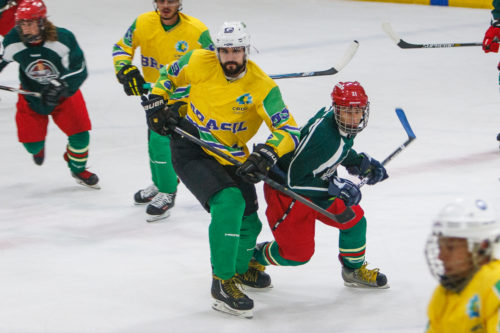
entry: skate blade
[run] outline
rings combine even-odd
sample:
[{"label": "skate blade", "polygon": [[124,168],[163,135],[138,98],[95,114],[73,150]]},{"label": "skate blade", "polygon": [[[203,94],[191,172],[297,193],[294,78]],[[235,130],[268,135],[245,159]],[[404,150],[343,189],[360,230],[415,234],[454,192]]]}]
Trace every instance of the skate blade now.
[{"label": "skate blade", "polygon": [[348,282],[344,281],[344,286],[352,288],[369,289],[388,289],[391,287],[387,284],[386,284],[382,286],[377,286],[367,285],[359,283],[353,282]]},{"label": "skate blade", "polygon": [[242,284],[241,286],[240,286],[243,291],[256,292],[265,292],[270,291],[270,290],[275,287],[271,283],[269,286],[261,288],[258,288]]},{"label": "skate blade", "polygon": [[230,308],[227,304],[221,301],[217,300],[215,300],[212,306],[213,309],[220,312],[232,315],[237,317],[250,319],[253,318],[253,309],[247,310],[238,310]]},{"label": "skate blade", "polygon": [[75,179],[76,183],[83,186],[90,188],[97,189],[101,189],[101,188],[98,183],[93,185],[89,185],[82,181],[76,178]]},{"label": "skate blade", "polygon": [[164,214],[160,215],[150,215],[146,213],[146,221],[149,223],[157,222],[167,218],[170,216],[170,212],[168,211],[167,210]]},{"label": "skate blade", "polygon": [[134,199],[134,205],[139,206],[141,206],[146,205],[150,203],[150,201],[148,202],[136,202]]}]

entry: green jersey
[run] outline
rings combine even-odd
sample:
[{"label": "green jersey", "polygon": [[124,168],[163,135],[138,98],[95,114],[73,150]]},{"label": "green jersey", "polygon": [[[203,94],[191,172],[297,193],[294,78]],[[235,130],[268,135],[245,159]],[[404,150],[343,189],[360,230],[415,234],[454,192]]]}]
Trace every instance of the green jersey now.
[{"label": "green jersey", "polygon": [[[41,92],[44,86],[54,79],[60,79],[66,82],[68,86],[69,95],[73,95],[81,86],[87,76],[87,71],[83,53],[74,36],[70,31],[62,28],[57,28],[58,41],[46,41],[38,45],[30,45],[23,43],[16,29],[12,29],[5,37],[3,41],[4,51],[3,57],[0,60],[0,72],[9,63],[14,61],[19,63],[19,76],[22,89],[37,92]],[[53,111],[54,107],[47,106],[42,103],[40,98],[29,96],[25,96],[31,108],[36,112],[40,114],[49,114]]]},{"label": "green jersey", "polygon": [[362,159],[352,147],[354,142],[354,137],[342,134],[339,130],[334,117],[333,109],[330,107],[329,109],[323,108],[301,129],[299,146],[293,151],[285,155],[278,160],[278,166],[280,170],[285,171],[287,179],[286,184],[291,190],[308,198],[321,207],[326,208],[331,204],[331,195],[328,194],[329,179],[333,176],[337,174],[336,170],[339,165],[348,166],[360,165]]},{"label": "green jersey", "polygon": [[494,9],[492,11],[492,15],[494,19],[500,19],[500,0],[493,0],[493,5]]}]

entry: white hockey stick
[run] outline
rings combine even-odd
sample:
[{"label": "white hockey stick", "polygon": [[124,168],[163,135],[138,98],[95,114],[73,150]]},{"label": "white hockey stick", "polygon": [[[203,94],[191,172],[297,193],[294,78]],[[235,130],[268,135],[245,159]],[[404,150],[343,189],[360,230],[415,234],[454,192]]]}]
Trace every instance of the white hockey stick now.
[{"label": "white hockey stick", "polygon": [[292,73],[284,74],[280,74],[268,75],[273,79],[295,78],[302,77],[322,76],[329,75],[333,75],[337,73],[345,67],[349,63],[356,53],[358,49],[359,45],[359,41],[353,40],[350,44],[347,50],[343,56],[337,64],[333,67],[326,70],[321,71],[305,72]]},{"label": "white hockey stick", "polygon": [[4,7],[0,8],[0,13],[1,13],[11,8],[16,5],[17,5],[17,2],[15,1],[8,1],[6,5]]},{"label": "white hockey stick", "polygon": [[478,46],[482,46],[482,43],[446,43],[424,44],[415,44],[409,43],[401,39],[399,35],[393,30],[392,26],[387,22],[382,23],[382,28],[387,35],[401,48],[405,49],[426,48],[446,48],[455,47]]},{"label": "white hockey stick", "polygon": [[37,92],[33,92],[15,88],[6,86],[0,85],[0,90],[4,90],[24,95],[32,96],[40,98],[41,96],[41,94]]}]

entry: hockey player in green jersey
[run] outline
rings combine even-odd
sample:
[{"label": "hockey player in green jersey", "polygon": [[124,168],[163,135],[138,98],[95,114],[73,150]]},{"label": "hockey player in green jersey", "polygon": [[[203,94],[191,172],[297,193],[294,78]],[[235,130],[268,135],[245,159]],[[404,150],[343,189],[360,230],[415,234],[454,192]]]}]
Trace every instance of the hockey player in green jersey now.
[{"label": "hockey player in green jersey", "polygon": [[[254,182],[258,181],[255,176],[256,171],[265,175],[279,157],[295,149],[299,139],[299,129],[284,103],[277,84],[253,62],[247,59],[250,46],[250,38],[242,22],[225,22],[215,38],[216,53],[205,50],[195,50],[160,70],[160,77],[153,88],[152,93],[143,103],[151,130],[165,135],[172,132],[172,127],[177,125],[206,143],[242,163],[239,169],[223,158],[177,135],[172,135],[171,145],[174,168],[182,181],[211,215],[209,234],[212,270],[212,296],[215,300],[213,309],[238,316],[253,317],[253,301],[238,288],[238,283],[263,288],[270,286],[270,277],[262,271],[264,267],[251,261],[257,237],[262,226],[257,214],[258,205]],[[265,143],[258,144],[250,155],[246,144],[258,131],[264,121],[272,133]],[[173,104],[166,109],[164,98]],[[182,102],[177,99],[186,99],[187,104]]]},{"label": "hockey player in green jersey", "polygon": [[73,34],[68,30],[54,26],[47,18],[47,10],[42,0],[25,0],[19,4],[15,14],[16,27],[8,33],[3,41],[4,53],[0,61],[0,72],[11,62],[17,62],[19,66],[19,76],[22,90],[41,93],[41,98],[27,95],[20,95],[17,104],[16,122],[19,140],[33,157],[34,161],[37,165],[42,165],[45,155],[45,141],[49,115],[54,122],[68,137],[68,144],[64,157],[77,183],[94,188],[99,188],[97,175],[86,170],[89,147],[89,132],[91,125],[86,106],[80,88],[87,76],[87,71],[84,56]]},{"label": "hockey player in green jersey", "polygon": [[[338,177],[337,168],[341,165],[346,167],[349,173],[363,178],[368,177],[367,184],[372,185],[384,180],[388,177],[385,168],[376,160],[363,153],[359,154],[352,148],[355,136],[367,125],[369,114],[369,105],[368,98],[362,86],[357,82],[340,82],[334,88],[332,94],[333,105],[329,108],[323,108],[301,129],[300,142],[297,149],[280,158],[270,174],[274,178],[295,192],[308,198],[321,207],[339,216],[339,223],[330,219],[265,184],[264,191],[267,204],[266,215],[275,240],[271,242],[259,243],[254,254],[261,265],[295,266],[307,263],[314,253],[315,219],[340,230],[339,246],[344,284],[351,287],[388,288],[387,277],[376,269],[369,270],[365,260],[367,223],[362,209],[359,205],[361,198],[361,191],[352,181]],[[355,215],[351,217],[344,214],[348,205]]]},{"label": "hockey player in green jersey", "polygon": [[[178,59],[191,50],[201,48],[213,50],[213,44],[207,27],[199,20],[180,12],[183,0],[154,0],[155,10],[140,15],[129,28],[123,38],[113,46],[113,59],[118,81],[122,84],[127,95],[140,95],[149,92],[143,85],[147,82],[157,82],[160,68],[169,63]],[[175,202],[178,180],[171,161],[170,138],[148,130],[148,150],[153,184],[136,192],[134,198],[135,204],[148,204],[146,210],[146,221],[153,222],[168,217]],[[141,50],[142,75],[138,68],[132,64],[135,51],[139,46]]]}]

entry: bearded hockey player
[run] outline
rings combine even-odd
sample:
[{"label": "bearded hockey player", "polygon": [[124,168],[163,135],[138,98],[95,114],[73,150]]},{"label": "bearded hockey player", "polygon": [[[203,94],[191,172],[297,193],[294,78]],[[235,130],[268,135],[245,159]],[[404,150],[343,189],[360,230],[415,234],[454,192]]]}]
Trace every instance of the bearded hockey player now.
[{"label": "bearded hockey player", "polygon": [[[269,287],[271,283],[270,277],[262,271],[264,267],[251,260],[257,237],[261,229],[261,223],[257,214],[258,205],[254,183],[260,181],[255,173],[266,174],[279,157],[295,149],[299,139],[299,129],[284,103],[279,89],[275,82],[248,58],[250,46],[250,37],[244,24],[240,22],[226,22],[219,31],[215,39],[216,52],[195,49],[160,71],[160,78],[156,83],[148,100],[143,102],[151,130],[167,136],[176,125],[229,156],[243,163],[239,168],[217,155],[177,135],[172,136],[171,146],[174,167],[181,180],[211,215],[209,234],[212,270],[212,296],[215,301],[213,309],[234,315],[251,318],[253,314],[253,300],[243,293],[238,284],[243,284],[259,288]],[[264,121],[271,133],[266,142],[256,145],[251,155],[246,144],[258,131]],[[166,98],[172,104],[169,108],[164,107]],[[187,104],[175,101],[186,98]]]},{"label": "bearded hockey player", "polygon": [[17,104],[16,120],[19,140],[33,157],[34,162],[38,165],[43,165],[45,154],[45,142],[49,115],[55,123],[68,137],[68,143],[64,156],[72,175],[78,183],[90,187],[99,188],[97,175],[86,170],[89,148],[89,132],[91,125],[84,99],[79,89],[87,76],[87,71],[84,56],[73,34],[68,30],[54,26],[47,18],[47,8],[41,0],[25,0],[19,4],[15,15],[16,29],[12,29],[3,39],[4,54],[0,62],[0,72],[11,62],[19,62],[19,76],[22,89],[40,93],[42,98],[20,94]]}]

